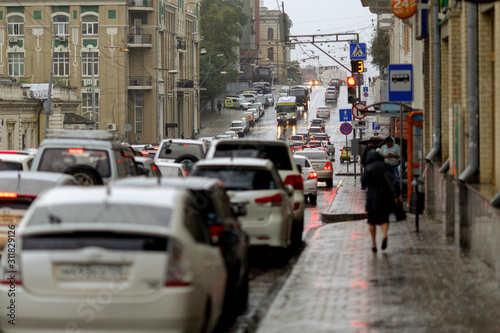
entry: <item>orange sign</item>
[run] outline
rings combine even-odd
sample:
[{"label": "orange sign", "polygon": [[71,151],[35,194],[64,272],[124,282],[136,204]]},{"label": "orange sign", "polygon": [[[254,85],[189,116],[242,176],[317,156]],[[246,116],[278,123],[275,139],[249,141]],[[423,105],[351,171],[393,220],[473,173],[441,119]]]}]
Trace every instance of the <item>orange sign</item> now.
[{"label": "orange sign", "polygon": [[412,17],[415,13],[417,9],[417,1],[415,0],[392,0],[391,8],[395,16],[402,19],[406,19]]}]

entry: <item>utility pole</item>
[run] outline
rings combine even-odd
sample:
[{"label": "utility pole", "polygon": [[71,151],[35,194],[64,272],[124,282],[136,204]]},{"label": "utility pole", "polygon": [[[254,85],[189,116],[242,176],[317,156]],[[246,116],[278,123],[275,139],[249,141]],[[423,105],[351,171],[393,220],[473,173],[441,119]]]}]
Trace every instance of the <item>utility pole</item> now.
[{"label": "utility pole", "polygon": [[49,79],[48,94],[46,103],[45,108],[45,117],[46,115],[45,124],[45,136],[47,130],[49,126],[49,118],[52,113],[52,95],[53,73],[54,62],[55,42],[55,32],[52,36],[52,44],[51,63]]},{"label": "utility pole", "polygon": [[97,128],[96,122],[96,118],[95,91],[95,85],[94,66],[94,62],[91,63],[92,79],[92,88],[91,93],[92,107],[92,111],[93,129],[96,130]]}]

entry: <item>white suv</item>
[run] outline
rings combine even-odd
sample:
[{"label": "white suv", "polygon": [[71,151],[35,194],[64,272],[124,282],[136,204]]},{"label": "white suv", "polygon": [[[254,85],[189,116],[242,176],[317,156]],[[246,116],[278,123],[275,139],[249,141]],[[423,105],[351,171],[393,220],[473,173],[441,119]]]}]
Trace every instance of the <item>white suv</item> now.
[{"label": "white suv", "polygon": [[216,141],[212,144],[207,153],[206,158],[245,157],[267,159],[271,160],[275,166],[284,184],[292,185],[294,189],[292,198],[294,223],[292,230],[292,246],[297,247],[301,245],[304,225],[304,213],[305,201],[303,187],[303,179],[289,147],[284,141],[272,140],[238,139],[240,140],[223,140]]}]

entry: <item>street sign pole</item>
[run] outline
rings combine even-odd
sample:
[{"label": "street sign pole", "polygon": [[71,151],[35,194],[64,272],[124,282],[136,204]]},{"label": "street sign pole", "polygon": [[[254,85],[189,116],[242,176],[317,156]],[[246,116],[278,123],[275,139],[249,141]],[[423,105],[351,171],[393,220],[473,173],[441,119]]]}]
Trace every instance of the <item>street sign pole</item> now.
[{"label": "street sign pole", "polygon": [[[346,134],[345,136],[346,140],[345,148],[347,151],[348,143],[348,139]],[[347,164],[347,173],[349,173],[349,165],[350,159],[348,159]],[[347,157],[348,156],[348,152],[346,152]]]},{"label": "street sign pole", "polygon": [[402,104],[400,101],[400,122],[399,126],[400,130],[400,159],[399,182],[401,193],[401,198],[403,194],[403,161],[402,157],[403,137],[403,114],[402,110],[403,110]]}]

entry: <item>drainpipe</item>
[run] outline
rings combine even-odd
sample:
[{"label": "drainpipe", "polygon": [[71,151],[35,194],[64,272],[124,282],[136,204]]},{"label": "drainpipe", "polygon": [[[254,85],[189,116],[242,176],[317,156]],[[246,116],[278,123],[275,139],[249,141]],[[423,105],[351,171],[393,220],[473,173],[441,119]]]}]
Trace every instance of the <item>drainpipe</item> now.
[{"label": "drainpipe", "polygon": [[[155,35],[155,69],[156,67],[155,76],[155,83],[156,105],[156,135],[155,142],[161,142],[160,134],[160,123],[159,96],[159,73],[158,52],[159,52],[158,47],[158,42],[159,26],[158,15],[160,14],[156,14],[156,23],[157,25]],[[161,124],[162,128],[164,124]]]},{"label": "drainpipe", "polygon": [[469,165],[465,171],[458,177],[460,181],[465,182],[469,180],[477,173],[479,166],[479,159],[478,116],[479,107],[478,100],[478,82],[477,67],[478,62],[477,47],[477,5],[473,3],[468,3],[468,34],[469,38],[468,45],[468,51],[469,55],[468,64],[468,74],[469,80],[468,84],[469,90],[469,158]]},{"label": "drainpipe", "polygon": [[441,75],[440,70],[441,64],[440,39],[439,14],[439,1],[435,0],[433,2],[433,23],[434,35],[433,44],[434,66],[434,119],[433,148],[429,154],[424,158],[429,162],[440,153],[441,149]]}]

